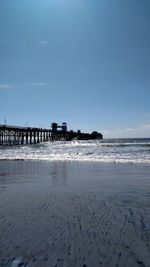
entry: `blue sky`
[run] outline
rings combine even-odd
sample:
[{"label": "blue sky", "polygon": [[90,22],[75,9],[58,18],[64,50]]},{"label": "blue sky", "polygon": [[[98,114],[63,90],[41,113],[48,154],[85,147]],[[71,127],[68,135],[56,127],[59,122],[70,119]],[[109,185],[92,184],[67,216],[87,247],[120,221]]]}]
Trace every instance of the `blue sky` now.
[{"label": "blue sky", "polygon": [[22,125],[37,126],[49,127],[50,123],[54,121],[60,122],[67,121],[69,129],[88,131],[96,130],[102,132],[105,137],[150,137],[150,18],[150,0],[144,0],[20,0],[6,0],[0,2],[0,123],[4,123],[5,118],[8,124]]}]

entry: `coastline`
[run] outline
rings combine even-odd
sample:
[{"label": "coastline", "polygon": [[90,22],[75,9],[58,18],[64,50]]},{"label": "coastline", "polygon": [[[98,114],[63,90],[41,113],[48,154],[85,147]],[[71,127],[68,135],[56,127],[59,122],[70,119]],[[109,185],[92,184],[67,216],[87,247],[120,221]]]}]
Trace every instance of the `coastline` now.
[{"label": "coastline", "polygon": [[120,266],[148,266],[150,259],[150,217],[149,212],[150,204],[150,195],[149,191],[150,181],[149,177],[150,169],[150,165],[144,164],[105,163],[57,161],[52,162],[44,161],[7,161],[1,160],[0,166],[0,266],[14,267],[22,263],[22,266],[44,267],[49,266],[62,266],[66,267],[73,266]]}]

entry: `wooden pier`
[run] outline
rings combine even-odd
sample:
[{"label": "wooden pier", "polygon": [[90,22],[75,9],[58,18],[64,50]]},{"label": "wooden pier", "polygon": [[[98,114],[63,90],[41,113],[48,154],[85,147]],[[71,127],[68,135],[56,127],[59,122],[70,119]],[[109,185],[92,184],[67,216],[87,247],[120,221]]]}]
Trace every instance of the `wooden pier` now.
[{"label": "wooden pier", "polygon": [[74,139],[80,140],[101,139],[103,138],[102,134],[96,132],[90,133],[92,134],[86,133],[81,133],[80,131],[76,132],[72,131],[54,131],[50,129],[37,128],[33,127],[26,127],[7,125],[0,125],[0,146],[7,146],[22,145],[35,144],[43,142],[64,141],[70,141]]}]

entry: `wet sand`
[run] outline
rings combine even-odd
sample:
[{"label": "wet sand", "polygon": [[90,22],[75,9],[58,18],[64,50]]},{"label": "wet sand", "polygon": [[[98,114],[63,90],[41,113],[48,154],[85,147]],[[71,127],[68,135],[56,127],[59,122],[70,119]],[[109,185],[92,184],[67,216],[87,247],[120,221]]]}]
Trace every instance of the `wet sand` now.
[{"label": "wet sand", "polygon": [[150,165],[134,164],[108,164],[96,163],[27,161],[0,161],[0,266],[7,267],[25,266],[30,267],[83,267],[113,266],[117,267],[122,266],[150,266]]}]

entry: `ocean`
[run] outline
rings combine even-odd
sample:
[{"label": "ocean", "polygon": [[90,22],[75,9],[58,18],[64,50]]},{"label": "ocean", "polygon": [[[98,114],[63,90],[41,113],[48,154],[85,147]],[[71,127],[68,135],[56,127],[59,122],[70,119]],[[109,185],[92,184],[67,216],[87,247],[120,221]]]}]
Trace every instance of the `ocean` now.
[{"label": "ocean", "polygon": [[4,147],[0,147],[0,267],[7,267],[76,267],[126,267],[130,266],[135,267],[143,266],[149,267],[150,259],[150,156],[150,139],[106,139],[102,140],[42,143],[34,145]]},{"label": "ocean", "polygon": [[46,160],[51,161],[55,160],[76,161],[84,161],[118,163],[150,163],[150,138],[142,138],[138,139],[106,139],[102,140],[80,141],[76,141],[78,140],[67,142],[61,141],[48,143],[44,143],[20,146],[10,147],[0,147],[0,160],[4,159],[8,160]]}]

